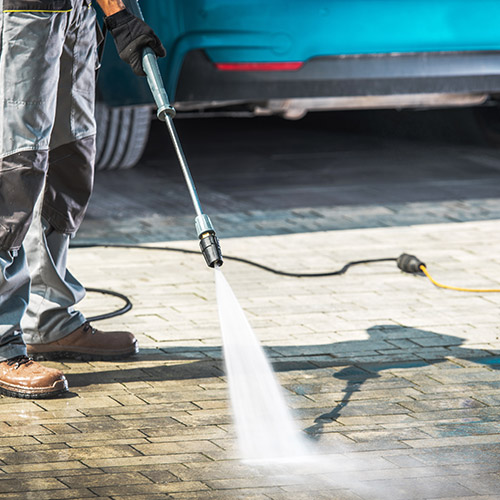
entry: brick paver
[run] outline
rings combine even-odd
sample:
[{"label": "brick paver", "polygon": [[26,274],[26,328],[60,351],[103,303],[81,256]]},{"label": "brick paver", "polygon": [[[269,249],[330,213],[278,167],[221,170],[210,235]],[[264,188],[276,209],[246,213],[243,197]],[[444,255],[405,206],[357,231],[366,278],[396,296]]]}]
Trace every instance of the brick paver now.
[{"label": "brick paver", "polygon": [[[223,366],[212,270],[205,267],[201,256],[133,249],[94,248],[71,250],[70,267],[88,286],[108,288],[128,294],[135,306],[129,314],[100,323],[101,328],[128,328],[138,335],[142,354],[125,362],[78,362],[46,363],[66,372],[72,392],[58,400],[22,401],[0,398],[0,499],[50,499],[91,498],[114,499],[233,499],[278,500],[287,499],[372,500],[381,498],[406,499],[497,499],[499,495],[500,327],[497,320],[500,295],[444,291],[433,287],[423,278],[403,274],[390,262],[354,268],[341,277],[301,279],[281,277],[228,260],[223,269],[274,365],[298,423],[331,455],[327,468],[302,467],[301,474],[252,467],[241,464],[231,417]],[[298,234],[222,239],[224,253],[251,258],[280,269],[309,272],[338,268],[349,260],[397,256],[404,251],[419,255],[438,280],[463,286],[500,287],[500,220],[341,230]],[[91,316],[118,306],[119,300],[90,293],[81,308]],[[169,246],[196,249],[196,241],[169,242]]]}]

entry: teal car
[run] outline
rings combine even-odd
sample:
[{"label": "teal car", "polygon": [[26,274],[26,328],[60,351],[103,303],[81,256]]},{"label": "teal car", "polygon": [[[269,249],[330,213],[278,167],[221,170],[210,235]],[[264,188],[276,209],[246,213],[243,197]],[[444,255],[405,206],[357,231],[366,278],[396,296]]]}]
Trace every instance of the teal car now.
[{"label": "teal car", "polygon": [[[314,110],[475,106],[492,103],[500,93],[500,2],[495,0],[240,0],[141,0],[140,4],[145,18],[162,40],[167,50],[167,57],[158,61],[170,98],[178,112],[196,116],[209,114],[278,115],[291,119],[297,119]],[[112,42],[108,40],[98,81],[98,168],[130,167],[137,162],[147,141],[152,112],[152,97],[145,81],[133,75],[129,67],[118,58]],[[127,140],[134,133],[134,141]]]}]

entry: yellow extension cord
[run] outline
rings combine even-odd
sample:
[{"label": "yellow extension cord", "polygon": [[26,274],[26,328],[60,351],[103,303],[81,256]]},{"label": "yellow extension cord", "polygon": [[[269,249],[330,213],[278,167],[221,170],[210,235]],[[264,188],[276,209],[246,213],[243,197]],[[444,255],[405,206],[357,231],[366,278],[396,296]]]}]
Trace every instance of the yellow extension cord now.
[{"label": "yellow extension cord", "polygon": [[427,270],[427,269],[424,265],[420,265],[419,268],[426,276],[431,282],[433,284],[438,287],[451,290],[466,292],[481,293],[491,293],[500,292],[500,289],[476,289],[456,287],[442,284],[434,280]]}]

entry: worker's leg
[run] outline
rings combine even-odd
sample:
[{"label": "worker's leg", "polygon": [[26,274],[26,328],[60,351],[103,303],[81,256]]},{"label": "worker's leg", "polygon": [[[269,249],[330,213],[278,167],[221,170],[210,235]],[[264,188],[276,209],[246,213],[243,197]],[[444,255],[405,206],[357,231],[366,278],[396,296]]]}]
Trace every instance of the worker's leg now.
[{"label": "worker's leg", "polygon": [[60,74],[58,90],[56,116],[50,146],[48,175],[43,198],[37,206],[33,222],[26,239],[26,248],[32,282],[29,306],[23,322],[23,329],[27,343],[44,343],[54,341],[71,333],[85,322],[84,315],[74,310],[74,306],[85,296],[85,289],[66,269],[67,254],[70,238],[77,230],[83,218],[92,191],[95,150],[95,128],[94,111],[96,42],[95,13],[80,1],[75,5],[60,61]]},{"label": "worker's leg", "polygon": [[84,216],[92,190],[95,153],[95,129],[94,110],[96,51],[95,13],[81,2],[78,8],[75,3],[75,20],[67,35],[61,62],[56,120],[52,136],[47,179],[43,202],[36,212],[36,218],[25,241],[32,280],[30,303],[22,325],[29,354],[45,357],[64,356],[96,358],[119,358],[133,354],[138,350],[135,338],[129,332],[100,332],[88,326],[85,317],[73,308],[85,295],[84,288],[66,268],[67,254],[70,237],[77,231]]},{"label": "worker's leg", "polygon": [[67,253],[70,236],[66,234],[55,231],[41,215],[41,199],[35,209],[34,218],[25,240],[31,277],[31,291],[28,308],[22,322],[25,339],[27,343],[38,343],[49,342],[69,334],[85,322],[84,316],[73,308],[85,295],[84,287],[66,270]]},{"label": "worker's leg", "polygon": [[14,0],[0,2],[2,9],[0,14],[1,34],[0,65],[0,360],[25,352],[20,333],[20,321],[29,299],[29,278],[22,244],[32,219],[34,205],[42,190],[47,167],[50,136],[55,113],[59,62],[67,19],[67,13],[3,12],[8,8],[16,7]]},{"label": "worker's leg", "polygon": [[[21,332],[20,323],[29,299],[29,274],[22,242],[31,223],[35,204],[42,191],[47,170],[49,143],[55,113],[59,62],[68,16],[67,12],[38,12],[25,10],[33,7],[33,3],[20,0],[0,0],[0,20],[1,36],[0,59],[0,393],[11,396],[26,398],[55,396],[67,391],[67,382],[60,371],[41,366],[25,357],[26,351]],[[71,3],[65,0],[58,0],[52,3],[58,6]]]}]

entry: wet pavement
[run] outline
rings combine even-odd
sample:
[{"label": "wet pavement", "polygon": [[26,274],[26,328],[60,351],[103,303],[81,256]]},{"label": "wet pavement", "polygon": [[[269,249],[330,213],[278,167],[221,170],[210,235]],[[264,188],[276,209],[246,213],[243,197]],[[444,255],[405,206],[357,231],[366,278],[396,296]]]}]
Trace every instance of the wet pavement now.
[{"label": "wet pavement", "polygon": [[[123,362],[68,362],[48,363],[65,371],[71,392],[63,399],[31,401],[0,398],[0,498],[207,499],[326,499],[330,500],[423,499],[499,499],[499,466],[500,294],[452,292],[435,288],[423,277],[400,273],[393,261],[355,267],[343,276],[320,278],[286,278],[227,259],[223,269],[274,366],[298,425],[330,456],[327,465],[278,470],[241,464],[231,417],[223,365],[212,270],[206,268],[201,255],[131,248],[74,248],[70,253],[70,269],[89,287],[113,289],[129,295],[134,307],[130,313],[98,324],[100,328],[128,328],[139,336],[141,355]],[[412,118],[393,113],[350,116],[347,125],[335,114],[292,123],[275,120],[179,122],[203,204],[218,231],[225,254],[249,258],[283,270],[311,272],[339,269],[346,261],[399,256],[403,251],[419,256],[437,280],[460,286],[500,288],[500,152],[458,128],[455,113],[449,127],[438,127],[433,113]],[[172,155],[155,139],[140,166],[129,172],[99,174],[93,206],[75,243],[134,243],[197,250],[189,201]],[[120,300],[91,293],[81,306],[86,315],[95,315],[119,307]]]}]

